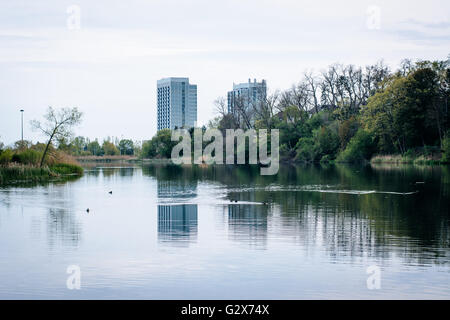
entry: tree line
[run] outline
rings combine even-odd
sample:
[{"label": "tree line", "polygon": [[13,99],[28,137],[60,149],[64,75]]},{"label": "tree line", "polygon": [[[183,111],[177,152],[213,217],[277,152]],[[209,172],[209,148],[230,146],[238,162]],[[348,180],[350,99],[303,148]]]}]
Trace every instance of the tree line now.
[{"label": "tree line", "polygon": [[69,159],[63,155],[74,156],[118,156],[122,155],[133,156],[139,156],[141,149],[139,142],[134,142],[130,139],[115,139],[108,137],[100,144],[98,139],[92,140],[86,137],[79,136],[72,138],[60,137],[54,141],[45,143],[38,142],[34,143],[28,140],[18,141],[11,146],[6,146],[0,142],[0,165],[4,165],[13,162],[26,164],[43,166],[44,160],[49,163],[53,163],[55,158],[58,159],[64,158]]},{"label": "tree line", "polygon": [[101,143],[98,139],[90,140],[88,137],[78,136],[67,141],[66,139],[57,141],[58,149],[75,156],[106,156],[123,155],[134,156],[139,154],[140,150],[140,142],[134,141],[131,139],[121,139],[110,137],[105,138]]},{"label": "tree line", "polygon": [[[450,123],[448,105],[450,94],[450,54],[446,60],[427,61],[423,60],[414,62],[405,58],[396,70],[392,70],[381,61],[373,65],[362,67],[351,65],[334,64],[319,73],[304,72],[298,83],[283,91],[276,91],[255,103],[248,103],[243,95],[235,101],[233,110],[228,110],[226,101],[222,96],[213,103],[218,115],[208,123],[208,127],[220,129],[225,133],[225,129],[278,129],[280,133],[280,155],[282,159],[304,162],[331,161],[355,162],[369,160],[375,155],[388,155],[397,154],[410,157],[439,155],[441,161],[446,162],[450,161]],[[78,123],[81,116],[76,109],[68,109],[60,114],[50,108],[45,117],[49,126],[41,126],[37,121],[33,126],[44,132],[49,138],[46,145],[37,144],[33,146],[26,141],[17,143],[31,145],[15,147],[42,150],[41,165],[48,149],[56,149],[75,156],[95,156],[132,155],[144,158],[170,158],[171,151],[176,142],[171,141],[171,130],[159,130],[153,138],[140,144],[129,139],[106,138],[100,143],[98,139],[92,140],[83,136],[72,137],[67,130],[62,130],[59,124],[70,125]]]},{"label": "tree line", "polygon": [[368,160],[374,155],[398,154],[416,156],[420,154],[443,153],[443,161],[448,161],[449,143],[449,116],[448,103],[450,95],[450,54],[447,60],[413,62],[408,59],[403,60],[398,69],[393,71],[382,62],[362,68],[351,65],[334,64],[320,73],[305,72],[300,81],[287,90],[274,92],[258,103],[248,104],[245,100],[235,101],[234,110],[228,112],[225,98],[218,98],[214,103],[218,116],[209,122],[209,126],[223,130],[232,128],[251,129],[280,129],[280,151],[283,158],[306,162],[335,160],[346,161],[355,161]]}]

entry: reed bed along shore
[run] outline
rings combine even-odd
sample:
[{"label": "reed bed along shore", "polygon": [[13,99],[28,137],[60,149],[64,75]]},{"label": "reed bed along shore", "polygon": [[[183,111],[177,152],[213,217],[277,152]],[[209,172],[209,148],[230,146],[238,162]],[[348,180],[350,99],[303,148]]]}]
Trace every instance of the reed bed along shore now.
[{"label": "reed bed along shore", "polygon": [[373,157],[370,162],[374,164],[379,164],[383,163],[388,164],[408,164],[429,165],[433,165],[446,164],[440,159],[442,158],[432,155],[420,155],[416,157],[413,157],[405,155],[400,155],[378,155]]},{"label": "reed bed along shore", "polygon": [[14,163],[10,163],[6,165],[0,166],[0,184],[6,183],[12,181],[23,181],[42,182],[66,177],[67,176],[81,176],[83,173],[83,168],[80,166],[75,164],[59,163],[48,166],[40,167],[32,165],[27,165]]}]

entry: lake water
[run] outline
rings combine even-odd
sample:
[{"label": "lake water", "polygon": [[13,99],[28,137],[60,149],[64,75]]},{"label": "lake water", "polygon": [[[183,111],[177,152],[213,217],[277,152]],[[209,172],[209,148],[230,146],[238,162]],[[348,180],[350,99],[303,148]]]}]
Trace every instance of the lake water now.
[{"label": "lake water", "polygon": [[[351,298],[373,299],[388,298],[450,298],[450,230],[449,225],[450,167],[371,167],[319,166],[297,167],[282,166],[277,176],[261,176],[257,167],[213,167],[137,166],[133,167],[95,167],[86,170],[84,176],[72,181],[32,186],[9,185],[0,188],[0,299],[28,298],[95,299],[128,298],[163,299],[320,299]],[[74,265],[81,269],[81,289],[68,290],[66,283],[68,277],[67,268]]]}]

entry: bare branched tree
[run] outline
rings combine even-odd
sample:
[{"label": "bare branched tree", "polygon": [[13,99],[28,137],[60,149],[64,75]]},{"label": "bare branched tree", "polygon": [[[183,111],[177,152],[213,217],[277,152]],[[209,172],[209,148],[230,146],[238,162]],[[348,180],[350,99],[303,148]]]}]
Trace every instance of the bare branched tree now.
[{"label": "bare branched tree", "polygon": [[286,90],[281,92],[279,97],[279,101],[276,107],[279,112],[283,112],[284,110],[292,105],[292,99],[293,101],[292,94],[292,89],[290,90]]},{"label": "bare branched tree", "polygon": [[318,94],[319,84],[315,76],[311,73],[306,73],[305,76],[306,83],[308,84],[308,88],[310,95],[311,99],[310,100],[311,109],[313,109],[317,114],[319,111],[319,105]]},{"label": "bare branched tree", "polygon": [[81,123],[82,113],[76,108],[64,108],[56,110],[51,107],[49,107],[46,114],[44,116],[45,122],[41,123],[40,121],[34,120],[31,121],[31,124],[34,129],[39,130],[49,138],[47,143],[40,162],[40,166],[42,167],[47,153],[50,145],[54,138],[58,139],[70,137],[72,133],[71,131],[72,127]]},{"label": "bare branched tree", "polygon": [[225,98],[223,97],[219,97],[213,102],[214,106],[215,112],[219,114],[220,116],[224,117],[228,112],[228,111]]},{"label": "bare branched tree", "polygon": [[248,98],[244,95],[240,96],[238,96],[234,98],[234,109],[235,115],[233,115],[239,119],[237,119],[237,123],[241,123],[241,118],[242,120],[242,124],[244,127],[244,129],[248,129],[252,128],[252,111],[254,111],[249,108]]},{"label": "bare branched tree", "polygon": [[254,107],[254,113],[257,119],[263,122],[266,128],[271,128],[272,118],[276,109],[278,109],[279,99],[280,93],[277,91],[272,94],[268,96],[264,99],[259,100],[257,104]]}]

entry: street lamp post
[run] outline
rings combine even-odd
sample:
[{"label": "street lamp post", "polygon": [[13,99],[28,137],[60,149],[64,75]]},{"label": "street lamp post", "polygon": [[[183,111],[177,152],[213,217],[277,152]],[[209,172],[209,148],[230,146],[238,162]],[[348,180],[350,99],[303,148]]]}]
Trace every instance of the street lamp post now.
[{"label": "street lamp post", "polygon": [[23,114],[24,110],[22,109],[20,110],[21,114],[21,136],[22,146],[23,144]]}]

